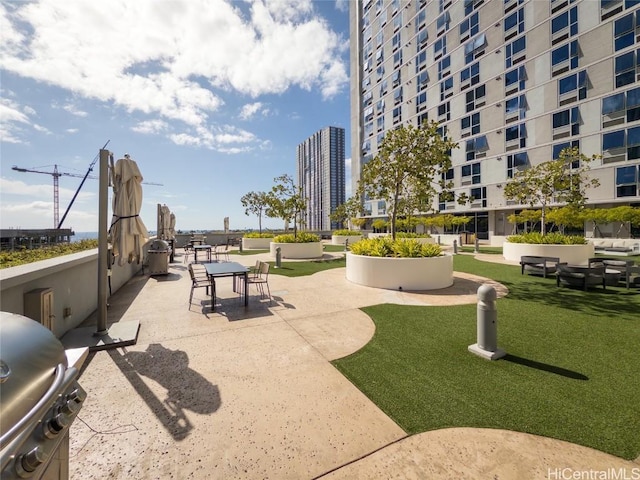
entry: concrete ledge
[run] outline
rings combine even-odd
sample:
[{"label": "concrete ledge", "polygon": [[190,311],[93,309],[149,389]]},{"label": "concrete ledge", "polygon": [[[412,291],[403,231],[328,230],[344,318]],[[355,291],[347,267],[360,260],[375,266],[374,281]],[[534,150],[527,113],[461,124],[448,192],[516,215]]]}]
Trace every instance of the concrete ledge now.
[{"label": "concrete ledge", "polygon": [[323,246],[321,242],[295,243],[282,243],[270,242],[270,254],[274,259],[276,256],[276,248],[280,248],[281,258],[286,259],[306,259],[321,258],[323,255]]},{"label": "concrete ledge", "polygon": [[576,245],[538,244],[515,243],[505,242],[503,245],[503,258],[507,260],[519,263],[522,256],[558,257],[560,262],[564,262],[574,265],[587,265],[589,258],[596,256],[593,244]]}]

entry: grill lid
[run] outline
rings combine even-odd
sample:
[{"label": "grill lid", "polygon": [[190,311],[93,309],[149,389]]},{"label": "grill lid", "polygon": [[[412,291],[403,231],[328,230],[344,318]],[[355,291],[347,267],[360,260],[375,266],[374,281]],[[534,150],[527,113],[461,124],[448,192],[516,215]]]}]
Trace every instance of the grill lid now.
[{"label": "grill lid", "polygon": [[32,407],[42,398],[53,381],[57,364],[63,364],[66,368],[67,362],[64,348],[52,332],[38,322],[21,315],[0,311],[0,410],[2,417],[0,431],[3,435],[7,431],[29,412]]}]

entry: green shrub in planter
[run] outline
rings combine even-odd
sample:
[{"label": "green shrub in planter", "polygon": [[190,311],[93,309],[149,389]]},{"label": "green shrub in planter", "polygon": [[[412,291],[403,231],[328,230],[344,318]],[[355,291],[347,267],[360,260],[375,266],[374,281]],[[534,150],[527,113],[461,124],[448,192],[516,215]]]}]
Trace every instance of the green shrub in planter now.
[{"label": "green shrub in planter", "polygon": [[412,239],[400,239],[394,240],[389,237],[378,237],[380,238],[363,239],[351,245],[350,249],[352,254],[365,256],[384,257],[414,258],[423,257],[433,257],[441,255],[441,247],[436,244],[422,244],[416,240]]},{"label": "green shrub in planter", "polygon": [[273,238],[275,234],[271,233],[263,233],[255,232],[251,232],[244,235],[244,238]]},{"label": "green shrub in planter", "polygon": [[557,232],[547,233],[545,236],[538,232],[531,232],[523,234],[507,236],[507,241],[511,243],[543,244],[566,245],[583,245],[587,243],[587,240],[582,236],[578,236],[564,235]]},{"label": "green shrub in planter", "polygon": [[339,236],[358,236],[362,234],[362,232],[345,229],[340,229],[342,230],[336,230],[332,232],[332,235]]},{"label": "green shrub in planter", "polygon": [[396,238],[405,238],[403,239],[410,238],[431,238],[431,235],[427,233],[417,234],[419,233],[409,232],[396,232]]},{"label": "green shrub in planter", "polygon": [[273,243],[305,243],[320,242],[320,238],[318,235],[304,232],[299,232],[296,237],[294,234],[285,234],[279,235],[273,238]]}]

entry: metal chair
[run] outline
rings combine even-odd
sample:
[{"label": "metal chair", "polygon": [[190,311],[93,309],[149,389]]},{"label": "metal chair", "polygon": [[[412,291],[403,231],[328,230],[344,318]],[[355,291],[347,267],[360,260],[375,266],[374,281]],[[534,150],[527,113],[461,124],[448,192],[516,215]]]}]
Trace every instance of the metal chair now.
[{"label": "metal chair", "polygon": [[188,245],[187,243],[184,247],[183,263],[188,263],[189,259],[189,256],[194,256],[194,252],[193,247],[190,243]]},{"label": "metal chair", "polygon": [[268,278],[269,274],[270,264],[265,262],[261,262],[258,268],[258,262],[256,262],[257,271],[254,275],[250,275],[247,280],[248,284],[247,288],[250,288],[250,284],[255,284],[259,292],[260,292],[261,298],[265,298],[264,286],[267,286],[268,298],[271,299],[271,295],[268,283]]},{"label": "metal chair", "polygon": [[205,287],[207,295],[209,295],[209,289],[211,286],[212,290],[211,294],[212,300],[212,308],[215,303],[215,280],[210,279],[206,274],[203,276],[201,272],[195,273],[193,266],[195,264],[189,264],[188,267],[192,283],[191,285],[189,301],[189,310],[192,303],[193,293],[196,288],[201,288]]},{"label": "metal chair", "polygon": [[[229,261],[229,244],[228,242],[224,245],[219,245],[215,247],[215,255],[217,260],[220,261]],[[221,260],[221,256],[225,258],[225,260]]]}]

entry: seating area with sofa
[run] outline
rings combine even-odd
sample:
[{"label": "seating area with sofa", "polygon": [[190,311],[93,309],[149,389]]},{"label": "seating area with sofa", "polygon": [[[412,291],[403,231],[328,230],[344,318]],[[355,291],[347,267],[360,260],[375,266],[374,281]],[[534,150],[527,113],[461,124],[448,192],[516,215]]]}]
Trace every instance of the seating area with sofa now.
[{"label": "seating area with sofa", "polygon": [[640,239],[616,239],[592,238],[587,240],[594,245],[595,252],[605,254],[619,256],[635,255],[640,254]]},{"label": "seating area with sofa", "polygon": [[602,286],[603,289],[606,289],[605,274],[605,267],[603,264],[597,265],[585,266],[569,265],[566,263],[560,263],[557,265],[556,280],[557,286],[563,285],[583,288],[586,291],[589,287],[596,286]]},{"label": "seating area with sofa", "polygon": [[522,256],[520,260],[521,270],[521,274],[524,274],[525,270],[528,274],[541,275],[545,278],[551,274],[556,273],[557,265],[561,260],[557,257],[535,256]]}]

